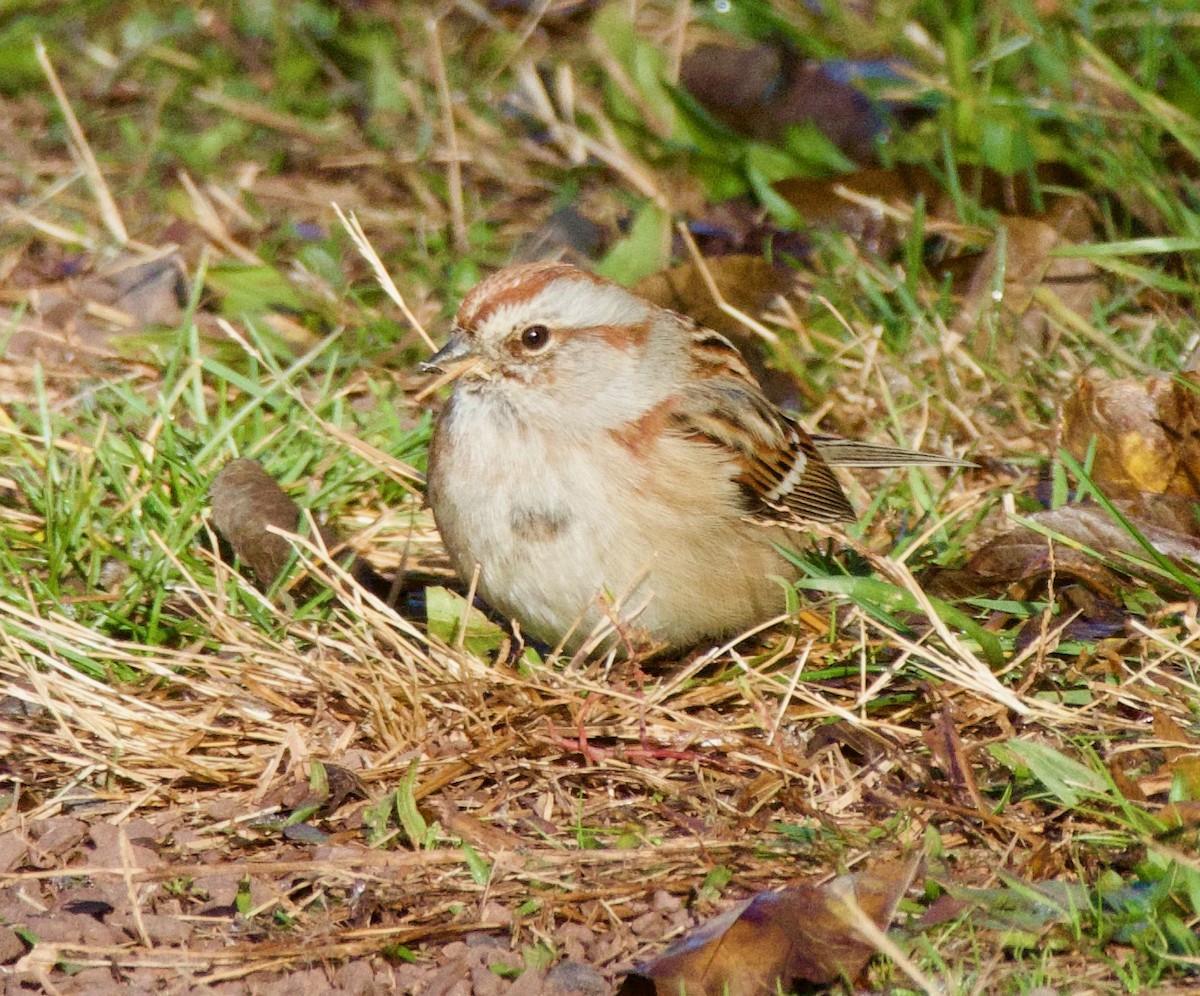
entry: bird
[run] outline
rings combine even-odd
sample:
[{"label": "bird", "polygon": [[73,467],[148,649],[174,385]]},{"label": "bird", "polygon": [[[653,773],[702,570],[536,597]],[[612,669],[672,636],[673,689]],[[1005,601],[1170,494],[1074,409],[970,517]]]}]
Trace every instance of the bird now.
[{"label": "bird", "polygon": [[612,649],[653,655],[684,651],[708,641],[723,640],[780,614],[799,569],[782,554],[805,524],[852,520],[855,514],[832,467],[971,466],[959,459],[806,431],[796,418],[770,401],[739,351],[726,337],[678,313],[652,304],[611,280],[571,264],[545,261],[508,266],[485,278],[463,298],[446,342],[422,367],[452,388],[436,419],[430,445],[427,500],[455,572],[493,609],[519,623],[522,633],[566,653]]}]

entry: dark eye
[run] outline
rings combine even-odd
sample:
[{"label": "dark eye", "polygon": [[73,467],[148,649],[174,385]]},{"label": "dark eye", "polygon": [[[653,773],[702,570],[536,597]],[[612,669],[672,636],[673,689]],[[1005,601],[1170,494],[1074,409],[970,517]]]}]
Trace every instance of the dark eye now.
[{"label": "dark eye", "polygon": [[528,327],[523,330],[520,337],[521,344],[527,349],[533,351],[539,350],[547,345],[551,337],[551,331],[546,325],[536,324]]}]

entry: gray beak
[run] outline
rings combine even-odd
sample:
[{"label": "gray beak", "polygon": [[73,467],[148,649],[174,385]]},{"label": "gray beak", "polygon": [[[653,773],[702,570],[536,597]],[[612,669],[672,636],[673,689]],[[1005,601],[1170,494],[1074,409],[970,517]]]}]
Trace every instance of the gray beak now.
[{"label": "gray beak", "polygon": [[430,358],[419,365],[423,373],[441,373],[448,367],[473,355],[473,347],[471,341],[466,334],[459,330],[453,330],[448,342]]}]

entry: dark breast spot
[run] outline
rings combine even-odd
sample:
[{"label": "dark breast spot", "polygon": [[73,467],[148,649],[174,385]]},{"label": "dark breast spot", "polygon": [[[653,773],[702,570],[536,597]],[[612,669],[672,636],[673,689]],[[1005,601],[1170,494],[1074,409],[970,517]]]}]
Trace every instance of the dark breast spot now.
[{"label": "dark breast spot", "polygon": [[519,539],[529,542],[545,542],[557,538],[571,525],[571,515],[562,509],[524,507],[514,509],[510,516],[510,525],[514,535]]}]

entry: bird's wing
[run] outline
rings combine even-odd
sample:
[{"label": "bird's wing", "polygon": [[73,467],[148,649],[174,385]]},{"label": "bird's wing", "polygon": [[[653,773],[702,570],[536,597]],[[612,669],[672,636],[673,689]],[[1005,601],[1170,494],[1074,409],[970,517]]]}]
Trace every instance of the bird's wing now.
[{"label": "bird's wing", "polygon": [[724,337],[705,329],[696,329],[692,354],[696,375],[689,378],[671,415],[671,431],[703,440],[726,451],[739,469],[735,479],[744,491],[747,515],[762,521],[790,522],[796,519],[825,522],[854,520],[854,511],[824,456],[806,431],[797,422],[769,401],[736,349]]}]

